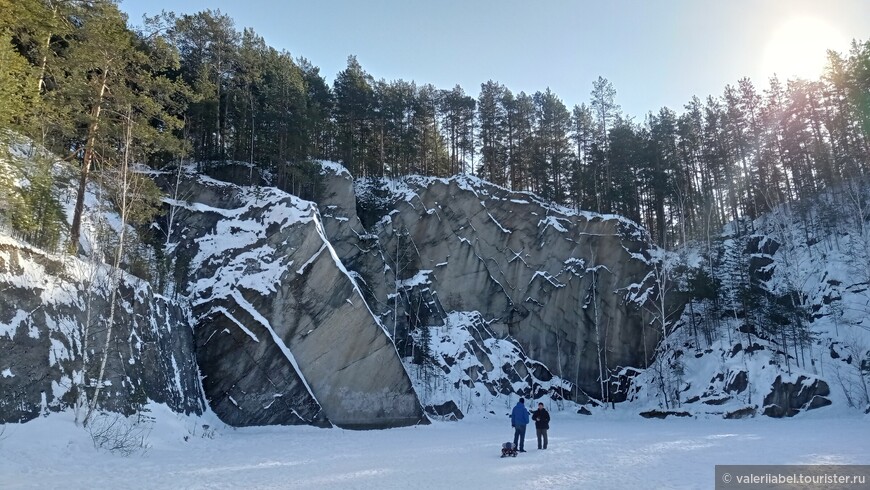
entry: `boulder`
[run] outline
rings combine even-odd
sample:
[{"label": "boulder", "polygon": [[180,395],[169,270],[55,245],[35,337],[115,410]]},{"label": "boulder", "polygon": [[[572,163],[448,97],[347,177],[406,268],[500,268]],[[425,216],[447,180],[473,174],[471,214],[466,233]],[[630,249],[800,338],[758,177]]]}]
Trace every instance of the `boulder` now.
[{"label": "boulder", "polygon": [[428,414],[433,417],[437,417],[443,420],[454,421],[461,420],[464,416],[463,414],[452,400],[436,405],[430,405],[424,408]]},{"label": "boulder", "polygon": [[805,407],[806,410],[810,410],[827,406],[833,403],[827,398],[823,396],[815,395],[811,400]]},{"label": "boulder", "polygon": [[748,375],[746,371],[741,370],[736,372],[730,372],[729,376],[724,388],[726,393],[741,393],[747,389],[749,382]]},{"label": "boulder", "polygon": [[[764,415],[777,418],[794,416],[802,410],[808,410],[828,405],[830,401],[826,398],[830,393],[827,383],[820,379],[806,376],[799,376],[795,382],[783,382],[781,374],[775,380],[769,393],[764,397]],[[819,400],[814,400],[817,396]]]}]

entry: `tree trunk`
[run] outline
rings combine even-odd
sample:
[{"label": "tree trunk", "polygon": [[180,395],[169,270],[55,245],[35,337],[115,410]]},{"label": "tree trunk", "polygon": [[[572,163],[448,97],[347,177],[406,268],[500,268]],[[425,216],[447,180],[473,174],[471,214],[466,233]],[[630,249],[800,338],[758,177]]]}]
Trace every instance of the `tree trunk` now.
[{"label": "tree trunk", "polygon": [[107,81],[109,70],[108,66],[104,68],[97,102],[91,112],[91,122],[88,129],[87,137],[80,176],[70,234],[69,246],[71,254],[77,254],[79,246],[81,224],[85,195],[90,169],[94,156],[96,140],[105,93],[107,89]]},{"label": "tree trunk", "polygon": [[106,336],[101,363],[94,394],[90,402],[87,414],[84,420],[86,426],[97,406],[99,396],[105,377],[105,372],[114,328],[116,305],[120,283],[120,265],[123,254],[126,227],[130,204],[128,193],[129,184],[129,173],[130,147],[132,143],[132,130],[131,109],[128,109],[126,128],[124,153],[120,177],[121,181],[120,210],[120,228],[118,245],[113,262],[111,292],[109,305],[110,311],[106,329]]},{"label": "tree trunk", "polygon": [[[45,50],[42,58],[38,83],[38,93],[40,94],[44,93],[45,87],[45,75],[47,71],[48,52],[49,52],[51,44],[51,39],[53,34],[50,29],[46,37]],[[54,3],[52,10],[51,25],[53,25],[58,13],[58,5]]]}]

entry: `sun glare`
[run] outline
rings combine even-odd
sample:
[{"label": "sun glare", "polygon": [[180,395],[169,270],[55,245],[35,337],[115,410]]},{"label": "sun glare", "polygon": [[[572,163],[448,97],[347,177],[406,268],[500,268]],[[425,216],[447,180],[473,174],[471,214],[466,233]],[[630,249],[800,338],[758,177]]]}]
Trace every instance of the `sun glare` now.
[{"label": "sun glare", "polygon": [[761,66],[762,76],[766,78],[775,74],[783,81],[790,78],[816,79],[821,75],[827,61],[826,50],[844,51],[848,46],[848,40],[834,27],[818,18],[808,17],[795,17],[787,20],[774,28],[764,49]]}]

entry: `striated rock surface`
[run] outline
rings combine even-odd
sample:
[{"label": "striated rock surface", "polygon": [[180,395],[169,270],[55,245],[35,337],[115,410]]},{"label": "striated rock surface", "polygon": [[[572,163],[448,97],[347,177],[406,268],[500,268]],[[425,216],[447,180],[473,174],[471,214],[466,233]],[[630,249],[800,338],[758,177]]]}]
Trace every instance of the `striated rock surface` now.
[{"label": "striated rock surface", "polygon": [[395,289],[394,275],[386,262],[384,255],[390,252],[382,249],[378,236],[369,232],[362,222],[358,214],[359,207],[351,174],[342,166],[332,162],[322,161],[318,163],[321,169],[320,193],[316,199],[325,232],[337,255],[356,281],[373,311],[381,313],[391,310],[388,294]]},{"label": "striated rock surface", "polygon": [[[76,258],[51,255],[11,239],[0,236],[0,389],[0,423],[27,421],[44,414],[73,406],[78,388],[92,394],[98,378],[99,366],[104,354],[110,294],[110,267],[86,263]],[[154,294],[148,283],[122,273],[112,338],[109,344],[105,378],[99,398],[99,408],[132,415],[150,401],[164,403],[177,412],[201,414],[205,408],[193,348],[193,336],[184,312],[176,305]]]},{"label": "striated rock surface", "polygon": [[[449,400],[464,408],[461,391],[471,389],[471,397],[515,393],[538,397],[548,392],[559,398],[573,391],[570,396],[586,401],[578,389],[599,398],[599,348],[606,377],[626,366],[644,366],[660,337],[635,300],[642,288],[649,288],[649,244],[644,230],[620,217],[584,213],[544,203],[534,195],[509,191],[474,178],[462,176],[449,179],[411,177],[400,180],[371,180],[355,184],[356,210],[352,206],[350,177],[342,167],[323,163],[323,190],[318,200],[330,238],[338,244],[337,254],[357,278],[373,310],[382,320],[409,366],[419,362],[415,349],[420,346],[422,327],[440,327],[431,337],[441,336],[435,347],[456,344],[463,352],[435,356],[434,362],[454,388],[453,395],[431,399],[432,411]],[[512,343],[516,348],[486,349],[487,338]],[[517,369],[502,369],[502,352],[513,352],[510,363],[523,366]],[[415,376],[419,393],[421,381]]]},{"label": "striated rock surface", "polygon": [[[408,178],[395,188],[387,188],[383,198],[366,196],[378,191],[363,186],[360,199],[370,216],[389,264],[399,271],[399,283],[431,306],[434,318],[452,311],[479,311],[496,336],[514,338],[526,356],[548,366],[550,371],[576,384],[581,390],[599,397],[599,346],[607,369],[645,365],[644,353],[651,353],[659,337],[654,329],[646,327],[642,311],[628,299],[648,277],[649,245],[644,231],[634,223],[619,217],[584,213],[543,203],[535,195],[509,191],[473,178],[461,176],[449,179]],[[399,261],[389,260],[393,250],[398,250]],[[411,319],[415,313],[406,311],[404,316]]]},{"label": "striated rock surface", "polygon": [[213,409],[227,424],[244,425],[306,423],[354,428],[392,427],[426,422],[424,413],[393,343],[367,304],[359,287],[338,257],[327,235],[317,207],[274,188],[243,187],[202,177],[186,184],[186,195],[196,196],[196,202],[172,202],[180,208],[177,253],[190,276],[188,293],[194,308],[197,358],[204,377],[203,386]]}]

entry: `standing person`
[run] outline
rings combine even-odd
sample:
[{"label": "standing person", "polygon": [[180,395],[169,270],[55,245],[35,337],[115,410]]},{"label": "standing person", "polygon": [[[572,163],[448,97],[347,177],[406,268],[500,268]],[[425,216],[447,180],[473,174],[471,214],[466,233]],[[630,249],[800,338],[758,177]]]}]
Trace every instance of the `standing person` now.
[{"label": "standing person", "polygon": [[537,439],[537,443],[538,449],[547,449],[548,441],[547,433],[549,426],[550,416],[543,403],[539,402],[538,407],[532,414],[532,418],[535,422]]},{"label": "standing person", "polygon": [[511,420],[512,426],[515,430],[514,439],[514,446],[517,447],[519,452],[525,452],[524,447],[524,443],[526,428],[530,420],[528,411],[524,405],[524,398],[521,397],[513,409],[511,415]]}]

